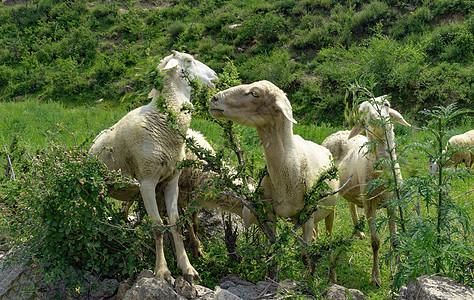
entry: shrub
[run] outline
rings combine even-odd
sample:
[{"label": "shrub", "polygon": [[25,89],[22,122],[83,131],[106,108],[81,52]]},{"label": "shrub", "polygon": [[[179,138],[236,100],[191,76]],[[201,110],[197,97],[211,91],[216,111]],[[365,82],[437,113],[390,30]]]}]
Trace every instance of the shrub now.
[{"label": "shrub", "polygon": [[64,59],[68,58],[72,58],[76,60],[79,64],[86,64],[92,62],[96,54],[96,49],[98,45],[98,42],[95,36],[90,29],[82,26],[72,29],[68,35],[63,39],[61,41],[59,46],[61,55]]},{"label": "shrub", "polygon": [[356,13],[354,16],[351,28],[354,33],[359,36],[363,36],[371,32],[367,31],[378,23],[385,21],[389,21],[393,14],[393,13],[389,6],[383,2],[377,1],[372,1],[368,4],[364,5],[362,11]]},{"label": "shrub", "polygon": [[295,70],[298,66],[296,64],[291,62],[289,53],[287,51],[278,49],[266,54],[256,55],[250,58],[243,63],[238,68],[242,78],[247,82],[251,82],[261,80],[266,80],[270,81],[286,92],[288,92],[292,89],[292,85],[296,78],[295,74],[296,74]]},{"label": "shrub", "polygon": [[186,24],[185,24],[181,21],[176,21],[172,23],[167,27],[168,34],[169,34],[171,38],[176,38],[186,30]]},{"label": "shrub", "polygon": [[465,62],[469,61],[473,58],[474,36],[465,26],[458,24],[446,24],[435,29],[432,33],[428,35],[425,42],[424,49],[428,55],[435,59],[437,59],[454,62]]},{"label": "shrub", "polygon": [[286,28],[285,19],[274,12],[269,12],[265,14],[255,14],[246,19],[242,24],[242,28],[239,28],[236,44],[238,45],[251,44],[258,52],[269,51],[274,47],[274,44],[278,42],[282,33]]},{"label": "shrub", "polygon": [[[80,273],[91,273],[101,276],[131,277],[140,269],[149,263],[152,256],[145,243],[150,242],[150,237],[143,231],[150,223],[140,221],[134,225],[123,221],[119,210],[105,200],[111,185],[117,187],[127,183],[129,179],[121,177],[118,173],[109,171],[97,158],[79,147],[67,147],[52,143],[49,148],[42,150],[32,159],[15,139],[11,147],[0,150],[0,158],[3,162],[7,155],[12,162],[9,166],[18,176],[0,177],[1,211],[1,219],[10,220],[6,237],[24,247],[17,254],[19,259],[30,258],[41,266],[43,274],[52,281],[70,274],[72,266]],[[81,287],[82,282],[72,282],[70,287]]]},{"label": "shrub", "polygon": [[433,17],[429,8],[425,6],[422,6],[415,10],[413,13],[405,14],[400,21],[397,22],[390,30],[390,32],[395,39],[403,39],[406,35],[414,33],[421,33],[427,31],[428,25],[432,21]]},{"label": "shrub", "polygon": [[449,170],[444,167],[446,163],[453,154],[453,149],[445,149],[449,127],[457,116],[468,111],[457,110],[455,105],[449,105],[445,107],[436,107],[421,112],[430,122],[423,129],[430,133],[433,138],[424,143],[416,142],[409,144],[407,151],[417,151],[427,154],[427,156],[438,164],[438,169],[435,175],[423,175],[405,180],[401,190],[401,197],[390,205],[400,206],[406,214],[405,219],[397,221],[407,229],[392,237],[396,242],[396,248],[389,253],[388,259],[399,257],[398,265],[393,284],[397,288],[421,275],[439,274],[450,277],[469,285],[473,285],[474,273],[472,266],[472,259],[474,252],[472,233],[473,229],[468,213],[461,206],[457,204],[452,194],[453,181],[458,180],[465,180],[472,176],[465,169]]}]

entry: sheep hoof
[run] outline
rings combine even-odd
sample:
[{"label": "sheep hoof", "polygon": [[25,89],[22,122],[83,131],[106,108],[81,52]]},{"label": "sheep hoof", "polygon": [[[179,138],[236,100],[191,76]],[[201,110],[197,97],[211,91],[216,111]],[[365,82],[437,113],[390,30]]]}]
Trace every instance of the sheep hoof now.
[{"label": "sheep hoof", "polygon": [[379,288],[381,287],[381,279],[379,278],[372,278],[371,283],[372,284],[373,284]]},{"label": "sheep hoof", "polygon": [[155,269],[155,276],[159,278],[165,279],[166,281],[170,282],[174,281],[173,277],[171,276],[171,272],[166,268],[163,268],[159,269]]},{"label": "sheep hoof", "polygon": [[197,274],[187,274],[183,276],[187,282],[189,282],[192,286],[194,283],[195,282],[201,282],[201,278],[200,278],[199,274],[195,273]]}]

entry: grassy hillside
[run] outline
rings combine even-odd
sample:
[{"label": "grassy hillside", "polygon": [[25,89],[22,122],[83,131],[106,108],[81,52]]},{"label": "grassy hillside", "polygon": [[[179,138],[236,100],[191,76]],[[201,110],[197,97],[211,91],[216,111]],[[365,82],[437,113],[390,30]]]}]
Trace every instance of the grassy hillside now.
[{"label": "grassy hillside", "polygon": [[[367,0],[321,0],[243,1],[233,0],[201,1],[102,1],[5,0],[0,7],[0,164],[4,171],[0,172],[0,250],[40,237],[52,218],[67,225],[58,232],[74,232],[67,239],[52,231],[49,250],[68,265],[72,260],[85,270],[109,278],[128,279],[154,264],[154,256],[148,246],[154,242],[146,230],[119,230],[121,226],[147,228],[144,222],[131,223],[118,218],[119,204],[114,200],[98,202],[97,190],[103,193],[103,185],[110,180],[102,165],[84,153],[92,137],[118,120],[130,109],[147,101],[146,96],[156,78],[156,64],[172,49],[188,52],[220,73],[230,60],[235,65],[243,82],[269,79],[287,92],[298,121],[294,128],[295,133],[318,143],[333,132],[349,128],[344,121],[344,99],[349,85],[364,85],[377,95],[392,94],[392,103],[412,124],[422,127],[431,119],[417,113],[428,106],[455,103],[461,108],[473,108],[474,14],[472,0]],[[391,273],[388,233],[383,209],[377,214],[382,241],[381,256],[382,288],[369,285],[372,260],[370,239],[350,239],[353,228],[346,201],[340,198],[337,206],[333,239],[329,241],[320,225],[320,238],[314,248],[318,279],[304,270],[297,238],[289,241],[275,259],[281,266],[281,278],[292,278],[301,282],[301,293],[310,292],[318,295],[325,288],[328,269],[327,250],[330,245],[336,254],[335,266],[340,285],[359,289],[372,299],[383,299],[411,276],[438,273],[472,285],[474,258],[472,189],[474,177],[463,168],[445,170],[445,180],[440,186],[429,173],[429,158],[441,151],[449,137],[473,128],[473,118],[463,115],[443,128],[443,140],[437,144],[430,130],[396,126],[397,151],[406,185],[404,198],[395,203],[405,212],[405,220],[399,219],[408,228],[407,232],[399,231],[401,259],[394,282]],[[222,233],[201,236],[207,257],[192,263],[200,272],[204,285],[213,288],[223,276],[232,273],[254,282],[265,279],[265,243],[254,226],[238,236],[237,250],[243,261],[237,262],[229,258]],[[235,134],[256,170],[265,164],[255,129],[235,125]],[[217,150],[227,145],[217,124],[193,116],[192,127],[202,132]],[[166,255],[173,276],[180,276],[169,244]],[[104,227],[100,220],[117,221],[116,229]],[[17,172],[17,180],[10,180],[8,165]],[[49,205],[61,207],[61,211],[41,211]],[[46,253],[39,242],[39,257]],[[61,255],[66,247],[71,256]],[[73,147],[85,143],[84,150]],[[443,229],[436,235],[436,224]],[[440,123],[430,121],[432,128]],[[435,268],[434,262],[445,264]],[[420,203],[422,214],[416,212]]]},{"label": "grassy hillside", "polygon": [[461,107],[473,107],[474,14],[472,0],[415,0],[407,1],[385,0],[320,0],[244,1],[232,0],[210,1],[67,1],[38,0],[34,1],[6,1],[0,5],[0,100],[5,101],[19,101],[25,96],[72,105],[92,104],[99,99],[109,102],[133,103],[138,101],[136,94],[150,88],[149,77],[160,58],[173,49],[189,52],[219,72],[229,59],[234,62],[244,82],[266,79],[272,81],[287,92],[298,117],[308,121],[330,122],[340,125],[343,118],[343,101],[347,86],[354,83],[374,88],[376,95],[389,93],[393,95],[393,105],[406,114],[412,114],[423,107],[456,102]]}]

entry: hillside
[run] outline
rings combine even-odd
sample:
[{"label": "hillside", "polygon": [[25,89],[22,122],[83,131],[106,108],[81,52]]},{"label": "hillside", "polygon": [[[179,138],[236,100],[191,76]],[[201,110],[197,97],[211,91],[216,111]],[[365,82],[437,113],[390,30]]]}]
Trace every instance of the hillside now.
[{"label": "hillside", "polygon": [[195,55],[219,73],[229,60],[233,61],[244,83],[264,79],[270,80],[286,91],[297,115],[304,122],[316,121],[340,124],[343,119],[344,97],[349,84],[358,84],[371,88],[376,95],[392,94],[392,104],[411,118],[416,118],[415,111],[434,105],[455,103],[464,108],[473,107],[474,13],[472,0],[414,0],[408,1],[386,0],[318,0],[246,1],[230,0],[208,1],[56,1],[48,0],[26,1],[7,1],[0,3],[0,101],[19,101],[25,96],[72,105],[94,105],[95,100],[104,99],[103,103],[120,103],[134,106],[145,98],[140,93],[149,90],[156,62],[172,49],[185,51]]}]

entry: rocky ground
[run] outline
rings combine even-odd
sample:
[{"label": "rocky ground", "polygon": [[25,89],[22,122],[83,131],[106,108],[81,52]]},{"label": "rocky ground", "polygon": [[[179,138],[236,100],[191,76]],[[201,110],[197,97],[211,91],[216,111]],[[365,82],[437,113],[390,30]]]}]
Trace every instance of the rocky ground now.
[{"label": "rocky ground", "polygon": [[[101,280],[91,275],[84,276],[83,281],[86,287],[81,293],[77,293],[73,298],[79,300],[144,300],[148,299],[175,300],[245,300],[264,299],[271,300],[292,298],[298,290],[299,298],[318,299],[323,298],[329,300],[344,299],[368,299],[362,292],[336,285],[331,285],[323,295],[317,297],[303,294],[298,283],[288,279],[281,282],[267,281],[262,281],[255,284],[244,280],[236,276],[229,275],[221,279],[219,285],[212,289],[199,285],[192,285],[180,276],[171,283],[155,277],[152,271],[144,270],[139,274],[134,282],[119,282],[114,279],[107,279]],[[66,293],[66,282],[57,282],[53,285],[45,283],[34,267],[29,266],[25,263],[8,264],[6,253],[0,253],[0,300],[39,299],[71,299]],[[449,278],[445,278],[437,276],[422,276],[400,290],[400,295],[395,299],[402,300],[432,299],[437,300],[459,300],[474,299],[474,289],[462,285]]]}]

